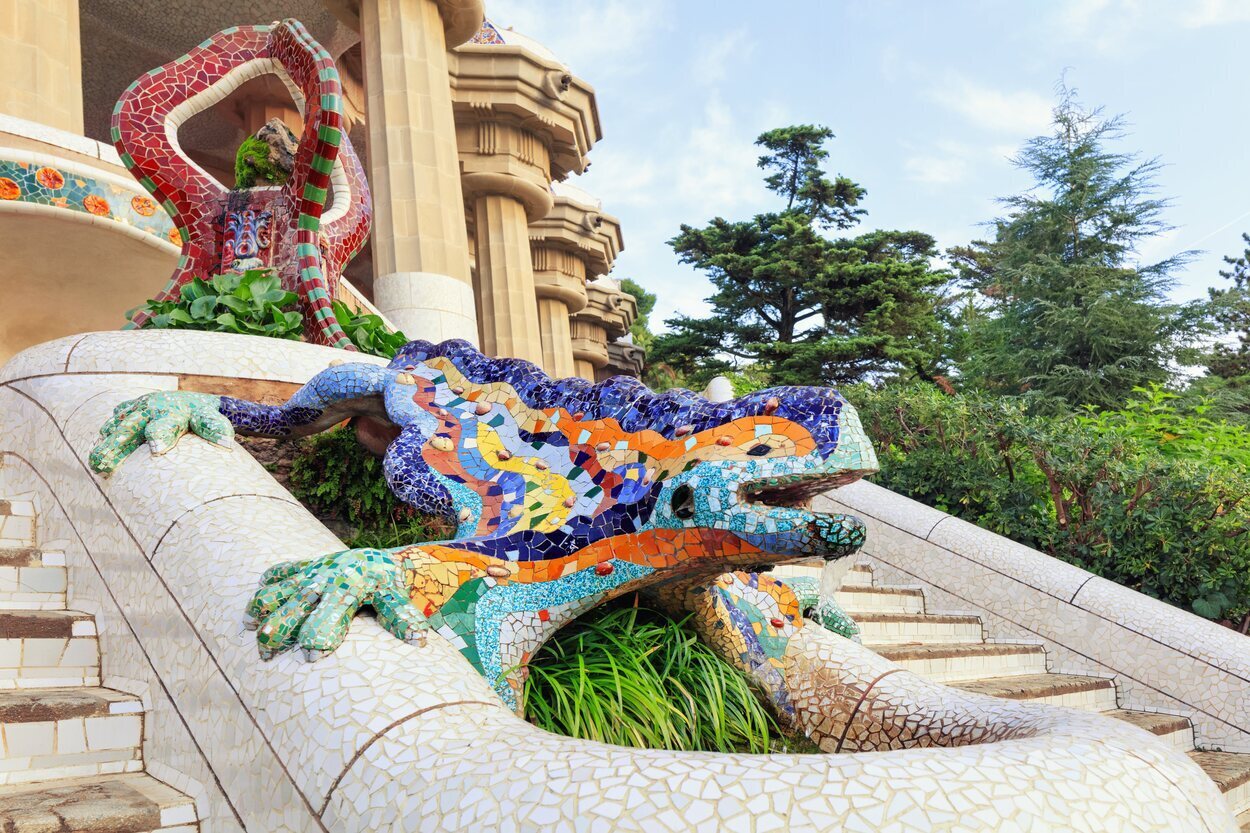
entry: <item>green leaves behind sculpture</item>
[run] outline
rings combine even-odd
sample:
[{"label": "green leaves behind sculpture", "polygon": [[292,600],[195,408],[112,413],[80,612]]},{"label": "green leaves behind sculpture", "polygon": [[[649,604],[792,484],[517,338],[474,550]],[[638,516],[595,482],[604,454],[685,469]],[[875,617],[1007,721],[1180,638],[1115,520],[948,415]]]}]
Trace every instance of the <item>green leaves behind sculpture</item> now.
[{"label": "green leaves behind sculpture", "polygon": [[380,316],[374,314],[354,312],[343,303],[337,300],[332,302],[333,312],[342,329],[361,352],[392,359],[398,350],[410,340],[400,331],[391,331]]},{"label": "green leaves behind sculpture", "polygon": [[196,278],[181,288],[179,299],[166,301],[150,300],[142,308],[152,315],[146,327],[161,329],[187,329],[264,336],[299,340],[303,327],[299,312],[287,310],[298,301],[295,293],[283,290],[279,278],[270,270],[250,270],[242,274],[226,274],[215,276],[208,281]]}]

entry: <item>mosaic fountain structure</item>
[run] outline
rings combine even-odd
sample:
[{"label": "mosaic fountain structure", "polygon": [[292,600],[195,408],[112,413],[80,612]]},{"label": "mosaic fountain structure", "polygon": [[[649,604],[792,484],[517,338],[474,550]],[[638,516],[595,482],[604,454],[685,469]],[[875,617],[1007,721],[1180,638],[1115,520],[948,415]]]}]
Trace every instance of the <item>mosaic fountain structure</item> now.
[{"label": "mosaic fountain structure", "polygon": [[[719,404],[682,390],[655,395],[632,380],[551,379],[528,362],[483,356],[465,342],[410,342],[391,362],[332,349],[342,336],[322,302],[368,226],[368,190],[337,125],[333,65],[297,22],[227,30],[126,91],[115,118],[115,137],[137,176],[182,228],[184,259],[170,286],[221,266],[233,232],[267,214],[274,233],[268,258],[303,302],[311,345],[177,331],[98,333],[53,341],[25,351],[0,370],[0,510],[0,549],[27,570],[68,569],[69,592],[2,590],[10,602],[42,606],[1,663],[0,720],[6,720],[0,814],[18,830],[95,829],[81,796],[90,793],[124,802],[134,816],[119,831],[265,830],[1049,830],[1236,831],[1231,805],[1192,755],[1127,721],[1050,704],[994,697],[947,685],[852,638],[881,620],[841,613],[864,537],[884,570],[905,568],[891,548],[908,535],[928,546],[942,518],[921,535],[910,531],[923,512],[891,500],[866,500],[854,483],[877,465],[851,404],[830,388],[778,388]],[[599,603],[635,590],[682,614],[719,653],[754,678],[785,722],[811,737],[826,754],[727,755],[627,749],[548,734],[518,718],[526,661],[557,628]],[[407,502],[456,526],[450,540],[388,549],[346,549],[232,440],[233,435],[306,436],[352,418],[383,461],[392,490]],[[159,126],[186,117],[197,100],[258,71],[289,76],[307,109],[293,186],[245,200],[202,190]],[[1191,695],[1197,720],[1218,717],[1234,747],[1247,701],[1238,646],[1131,595],[1109,596],[1099,642],[1164,624],[1156,644],[1224,669],[1204,681],[1213,701]],[[994,548],[971,545],[909,568],[934,571],[930,593],[960,580]],[[1000,604],[992,613],[1025,622],[1041,588],[1070,574],[1024,556],[1020,612]],[[814,577],[763,567],[823,559],[823,589]],[[283,405],[254,401],[258,383],[290,392]],[[1036,627],[1047,649],[1080,641]],[[70,745],[76,719],[86,734],[81,749]]]}]

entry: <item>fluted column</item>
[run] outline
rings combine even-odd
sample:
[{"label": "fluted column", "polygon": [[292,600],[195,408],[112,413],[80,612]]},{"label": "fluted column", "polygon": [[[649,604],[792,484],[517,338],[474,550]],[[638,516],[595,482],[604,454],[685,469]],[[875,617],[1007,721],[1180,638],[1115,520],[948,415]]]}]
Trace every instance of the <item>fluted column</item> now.
[{"label": "fluted column", "polygon": [[83,131],[83,100],[81,74],[81,51],[78,0],[3,0],[0,4],[0,114],[13,116],[81,135]]},{"label": "fluted column", "polygon": [[587,302],[585,286],[586,266],[583,260],[570,251],[542,244],[534,240],[531,228],[531,252],[534,269],[538,316],[542,343],[543,367],[550,375],[561,378],[576,375],[569,316],[585,307]]},{"label": "fluted column", "polygon": [[481,2],[450,3],[433,0],[361,0],[360,17],[366,93],[370,176],[375,208],[372,239],[375,274],[374,294],[377,307],[408,335],[436,341],[454,336],[477,342],[477,326],[450,88],[447,51],[451,37],[469,38],[477,26],[462,26],[463,20],[444,20],[444,12],[480,22]]},{"label": "fluted column", "polygon": [[527,227],[528,223],[526,206],[514,196],[496,192],[477,194],[473,202],[478,282],[476,296],[482,351],[489,355],[520,358],[543,366],[543,356]]},{"label": "fluted column", "polygon": [[571,329],[572,345],[576,375],[591,381],[596,379],[596,370],[605,366],[608,362],[607,337],[605,329],[590,317],[574,317],[571,321]]}]

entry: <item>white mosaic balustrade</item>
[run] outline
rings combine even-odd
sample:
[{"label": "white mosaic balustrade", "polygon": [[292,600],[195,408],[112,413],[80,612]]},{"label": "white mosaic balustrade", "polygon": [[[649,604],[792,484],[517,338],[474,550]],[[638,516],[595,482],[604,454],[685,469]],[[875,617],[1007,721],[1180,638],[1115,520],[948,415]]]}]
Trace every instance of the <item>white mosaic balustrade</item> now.
[{"label": "white mosaic balustrade", "polygon": [[1123,708],[1181,713],[1193,718],[1199,746],[1250,753],[1250,638],[1095,576],[1083,570],[862,480],[818,498],[816,509],[854,513],[866,522],[869,531],[862,555],[870,561],[881,584],[922,585],[929,606],[944,612],[973,612],[983,617],[987,633],[997,641],[1042,642],[1054,672],[1115,677]]},{"label": "white mosaic balustrade", "polygon": [[[1004,720],[1049,720],[1053,730],[1021,740],[953,748],[828,755],[723,755],[631,750],[553,736],[516,719],[457,651],[435,635],[419,648],[400,643],[362,616],[336,654],[310,666],[293,652],[264,664],[239,617],[262,571],[276,561],[322,554],[342,545],[276,485],[250,455],[188,438],[163,458],[139,449],[107,482],[87,472],[85,459],[99,425],[117,402],[148,390],[176,387],[176,373],[302,381],[340,355],[324,348],[238,337],[188,333],[105,333],[65,339],[24,352],[0,372],[0,483],[7,494],[33,491],[39,500],[43,542],[65,553],[70,572],[69,606],[95,615],[109,675],[103,684],[140,696],[146,709],[144,753],[150,773],[196,798],[204,831],[545,830],[933,830],[1047,830],[1232,831],[1233,824],[1207,779],[1168,745],[1139,733],[1136,754],[1091,729],[1091,718],[1015,703],[1001,707]],[[942,689],[956,706],[962,695]]]}]

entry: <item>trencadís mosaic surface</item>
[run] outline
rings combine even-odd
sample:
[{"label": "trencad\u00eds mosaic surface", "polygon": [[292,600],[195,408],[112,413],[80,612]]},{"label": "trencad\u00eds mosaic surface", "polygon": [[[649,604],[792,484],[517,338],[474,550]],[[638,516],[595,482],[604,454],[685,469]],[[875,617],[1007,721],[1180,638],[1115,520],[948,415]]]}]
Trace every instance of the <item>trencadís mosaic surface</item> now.
[{"label": "trencad\u00eds mosaic surface", "polygon": [[133,227],[160,239],[181,245],[181,238],[167,214],[150,198],[110,181],[53,165],[43,165],[21,160],[0,159],[0,200],[46,206],[110,219]]},{"label": "trencad\u00eds mosaic surface", "polygon": [[[158,300],[177,297],[180,287],[193,279],[262,265],[273,266],[286,289],[299,295],[308,340],[354,351],[331,309],[332,294],[344,267],[365,246],[371,219],[371,198],[362,168],[343,129],[341,84],[335,64],[328,53],[297,20],[291,19],[268,26],[236,26],[215,34],[179,58],[141,76],[122,95],[113,111],[111,136],[123,163],[173,220],[182,244],[182,258]],[[276,73],[286,81],[305,118],[291,176],[284,185],[230,191],[186,156],[175,139],[178,126],[252,78]],[[140,311],[132,323],[141,327],[148,315]],[[326,206],[333,180],[335,203]]]},{"label": "trencad\u00eds mosaic surface", "polygon": [[[416,642],[433,629],[456,646],[515,708],[527,661],[550,634],[583,611],[625,592],[649,589],[697,614],[720,575],[787,560],[845,557],[863,543],[863,526],[852,516],[812,512],[802,505],[808,497],[876,469],[876,458],[853,409],[834,389],[790,387],[759,392],[728,403],[713,403],[685,390],[656,394],[624,376],[596,384],[580,379],[553,380],[527,361],[486,358],[463,341],[413,342],[404,347],[388,366],[341,362],[316,375],[283,406],[269,406],[223,396],[182,392],[157,392],[121,404],[106,426],[89,462],[97,472],[108,473],[145,440],[158,455],[189,430],[215,443],[226,442],[234,431],[277,438],[311,434],[353,416],[386,421],[398,432],[385,454],[384,465],[392,491],[420,511],[445,517],[457,525],[454,540],[388,549],[352,549],[309,561],[276,564],[265,576],[247,611],[265,657],[298,645],[314,660],[340,645],[358,608],[368,605],[395,637]],[[794,625],[734,614],[735,640],[721,640],[722,653],[749,667],[780,663],[774,631]],[[744,572],[746,585],[772,587],[778,581]]]}]

